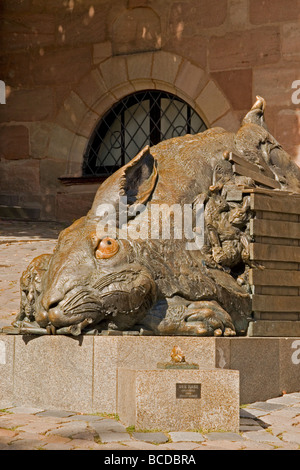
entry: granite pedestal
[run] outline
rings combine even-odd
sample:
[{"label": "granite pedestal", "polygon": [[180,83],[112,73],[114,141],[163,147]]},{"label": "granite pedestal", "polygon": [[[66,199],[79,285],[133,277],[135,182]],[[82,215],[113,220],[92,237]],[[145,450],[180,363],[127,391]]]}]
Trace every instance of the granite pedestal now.
[{"label": "granite pedestal", "polygon": [[121,420],[128,426],[134,426],[138,430],[156,429],[170,431],[190,431],[194,430],[227,431],[238,432],[239,428],[239,371],[217,369],[179,370],[163,370],[159,369],[155,370],[127,369],[121,368],[118,372],[118,397],[117,410]]},{"label": "granite pedestal", "polygon": [[240,404],[250,403],[280,396],[284,390],[287,393],[298,392],[300,388],[300,337],[272,338],[235,337],[231,338],[207,337],[203,338],[191,337],[111,336],[88,336],[76,337],[58,336],[8,335],[0,334],[0,407],[25,405],[48,409],[78,410],[89,413],[100,412],[117,413],[119,369],[144,370],[155,371],[159,362],[169,361],[172,348],[176,345],[182,349],[188,362],[197,363],[201,369],[237,370],[240,375]]}]

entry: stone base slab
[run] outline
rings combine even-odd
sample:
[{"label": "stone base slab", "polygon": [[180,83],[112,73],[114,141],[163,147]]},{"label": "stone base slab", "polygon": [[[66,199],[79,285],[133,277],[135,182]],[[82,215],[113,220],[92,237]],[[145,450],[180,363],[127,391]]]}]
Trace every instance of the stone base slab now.
[{"label": "stone base slab", "polygon": [[134,426],[138,430],[154,429],[172,431],[191,431],[195,430],[218,431],[226,431],[239,432],[239,371],[216,369],[186,370],[142,370],[121,368],[118,372],[118,399],[117,408],[120,419],[128,426]]},{"label": "stone base slab", "polygon": [[291,321],[279,320],[274,321],[266,320],[259,320],[252,322],[250,322],[248,330],[248,336],[253,337],[300,337],[300,321],[295,320]]},{"label": "stone base slab", "polygon": [[283,391],[290,393],[300,391],[300,337],[288,338],[265,338],[243,337],[229,338],[169,336],[85,336],[76,337],[62,336],[5,335],[0,333],[0,407],[25,405],[51,409],[65,409],[92,413],[96,412],[117,413],[118,370],[122,368],[156,370],[157,363],[169,361],[172,348],[177,345],[183,350],[187,362],[199,364],[199,369],[227,369],[240,371],[240,403],[245,404],[280,396]]}]

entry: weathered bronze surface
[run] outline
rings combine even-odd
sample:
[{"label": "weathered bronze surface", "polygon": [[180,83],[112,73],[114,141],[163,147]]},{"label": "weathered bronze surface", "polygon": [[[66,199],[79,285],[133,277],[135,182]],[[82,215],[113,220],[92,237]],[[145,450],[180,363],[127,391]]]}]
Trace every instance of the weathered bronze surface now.
[{"label": "weathered bronze surface", "polygon": [[[212,128],[203,133],[170,139],[150,148],[146,147],[130,162],[107,179],[99,188],[90,212],[60,233],[54,254],[43,255],[33,260],[21,277],[21,310],[14,324],[20,333],[51,334],[96,334],[107,331],[127,331],[163,335],[245,335],[251,314],[251,301],[249,293],[248,272],[250,268],[261,269],[249,261],[249,246],[251,239],[249,224],[251,213],[248,195],[242,191],[246,188],[266,188],[278,191],[300,192],[300,170],[267,129],[264,120],[265,101],[257,96],[257,100],[242,122],[240,129],[234,134],[219,128]],[[176,237],[173,230],[169,238],[143,235],[145,228],[149,231],[149,216],[158,204],[177,205],[183,209],[187,204],[192,210],[193,220],[197,220],[198,209],[203,204],[205,225],[203,246],[187,250],[187,239]],[[192,243],[201,239],[201,231],[196,223],[191,237]],[[169,214],[172,229],[176,229],[178,222]],[[160,229],[162,222],[155,220],[150,228]],[[113,230],[113,221],[117,221],[117,228]],[[124,237],[124,227],[128,229]]]}]

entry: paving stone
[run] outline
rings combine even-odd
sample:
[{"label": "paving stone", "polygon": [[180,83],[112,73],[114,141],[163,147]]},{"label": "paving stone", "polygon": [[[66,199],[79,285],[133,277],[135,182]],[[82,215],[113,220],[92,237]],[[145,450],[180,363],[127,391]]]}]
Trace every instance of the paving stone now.
[{"label": "paving stone", "polygon": [[[124,445],[126,445],[126,449],[129,448],[131,449],[129,450],[151,450],[156,452],[158,449],[158,448],[157,444],[152,443],[144,441],[136,440],[131,441],[133,442],[127,441],[126,442]],[[160,449],[163,447],[159,446],[159,450]]]},{"label": "paving stone", "polygon": [[300,416],[300,407],[294,406],[296,407],[292,406],[291,407],[287,407],[283,409],[272,412],[271,416],[276,417],[287,417],[291,419],[297,417],[295,416]]},{"label": "paving stone", "polygon": [[87,429],[87,423],[81,421],[77,421],[75,422],[71,422],[67,423],[64,425],[52,430],[47,433],[49,435],[53,434],[61,436],[66,437],[72,438],[72,436],[75,436],[82,432],[85,432]]},{"label": "paving stone", "polygon": [[240,425],[255,426],[259,426],[258,420],[253,418],[246,417],[242,417],[241,419],[240,417]]},{"label": "paving stone", "polygon": [[44,412],[43,409],[31,407],[20,406],[18,407],[14,407],[7,409],[8,412],[16,414],[37,414],[43,412]]},{"label": "paving stone", "polygon": [[18,425],[18,430],[31,433],[42,434],[52,430],[60,427],[63,423],[55,418],[48,417],[44,419],[37,418],[33,421],[26,424],[25,425],[21,424]]},{"label": "paving stone", "polygon": [[261,426],[257,424],[257,425],[253,426],[255,425],[241,425],[239,429],[240,432],[254,431],[256,430],[258,431],[262,429],[262,427]]},{"label": "paving stone", "polygon": [[102,443],[119,442],[123,442],[130,441],[131,439],[130,435],[126,432],[101,432],[97,434],[99,434],[99,437]]},{"label": "paving stone", "polygon": [[205,440],[205,438],[200,433],[196,432],[171,432],[169,433],[172,441],[175,442],[187,442],[185,441],[201,442]]},{"label": "paving stone", "polygon": [[196,450],[200,449],[201,443],[191,442],[186,441],[188,442],[175,442],[163,444],[159,446],[157,450],[159,451],[163,450],[166,451],[170,450],[175,451],[189,451]]},{"label": "paving stone", "polygon": [[106,418],[100,417],[102,416],[83,414],[76,414],[70,417],[71,422],[72,421],[79,421],[94,422],[98,422],[105,419]]},{"label": "paving stone", "polygon": [[251,409],[256,409],[264,411],[272,411],[281,409],[285,407],[287,405],[283,404],[274,403],[264,402],[256,402],[254,403],[249,405],[248,408],[248,409],[253,410]]},{"label": "paving stone", "polygon": [[71,440],[70,445],[72,450],[97,450],[101,449],[101,444],[95,442],[91,440],[87,440],[81,439],[76,438]]},{"label": "paving stone", "polygon": [[147,442],[159,444],[164,443],[168,441],[168,438],[164,433],[160,432],[144,432],[146,433],[140,432],[134,432],[132,435],[133,438],[139,440]]},{"label": "paving stone", "polygon": [[104,420],[95,421],[91,423],[91,427],[99,434],[100,433],[113,432],[126,432],[126,429],[124,425],[117,421],[113,419],[102,419]]},{"label": "paving stone", "polygon": [[268,411],[264,411],[259,409],[251,408],[253,409],[244,409],[240,410],[240,417],[247,417],[258,418],[265,415],[269,413]]},{"label": "paving stone", "polygon": [[299,431],[297,432],[284,432],[281,437],[283,441],[288,441],[286,442],[294,443],[300,445],[300,433]]},{"label": "paving stone", "polygon": [[198,448],[202,450],[204,449],[209,450],[240,450],[244,448],[244,443],[241,441],[230,441],[224,440],[226,441],[220,439],[220,440],[210,441],[206,441],[206,442],[201,444],[201,447]]},{"label": "paving stone", "polygon": [[243,437],[257,442],[266,443],[270,443],[275,444],[277,445],[282,443],[282,441],[277,437],[266,431],[252,431],[244,433],[243,432]]},{"label": "paving stone", "polygon": [[31,450],[38,449],[42,448],[43,443],[42,439],[37,436],[35,437],[28,437],[24,438],[24,437],[17,439],[13,441],[9,444],[9,450],[26,450],[30,449]]},{"label": "paving stone", "polygon": [[17,435],[17,432],[14,430],[0,428],[0,441],[1,441],[6,438],[10,440]]},{"label": "paving stone", "polygon": [[42,446],[42,449],[45,450],[70,450],[74,448],[74,443],[70,439],[69,443],[49,443]]},{"label": "paving stone", "polygon": [[46,417],[52,417],[65,418],[70,417],[76,414],[77,413],[61,410],[46,410],[35,414],[37,415],[35,416]]},{"label": "paving stone", "polygon": [[243,440],[243,438],[240,434],[236,433],[224,432],[212,432],[204,435],[209,440],[217,440],[221,441],[225,440],[232,441],[239,441]]},{"label": "paving stone", "polygon": [[280,404],[285,405],[291,405],[298,404],[299,402],[299,397],[295,397],[287,395],[284,395],[284,396],[276,398],[273,398],[266,401],[268,403]]}]

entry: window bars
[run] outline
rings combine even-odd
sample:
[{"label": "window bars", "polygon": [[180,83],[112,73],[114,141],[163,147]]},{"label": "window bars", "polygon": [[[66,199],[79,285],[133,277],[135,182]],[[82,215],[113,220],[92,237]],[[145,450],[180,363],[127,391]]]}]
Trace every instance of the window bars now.
[{"label": "window bars", "polygon": [[161,141],[174,137],[198,133],[206,130],[206,126],[200,117],[186,102],[172,94],[155,90],[138,92],[126,97],[112,107],[101,120],[97,126],[91,138],[84,156],[83,171],[83,176],[108,176],[129,161],[147,144],[151,146],[155,145]]}]

